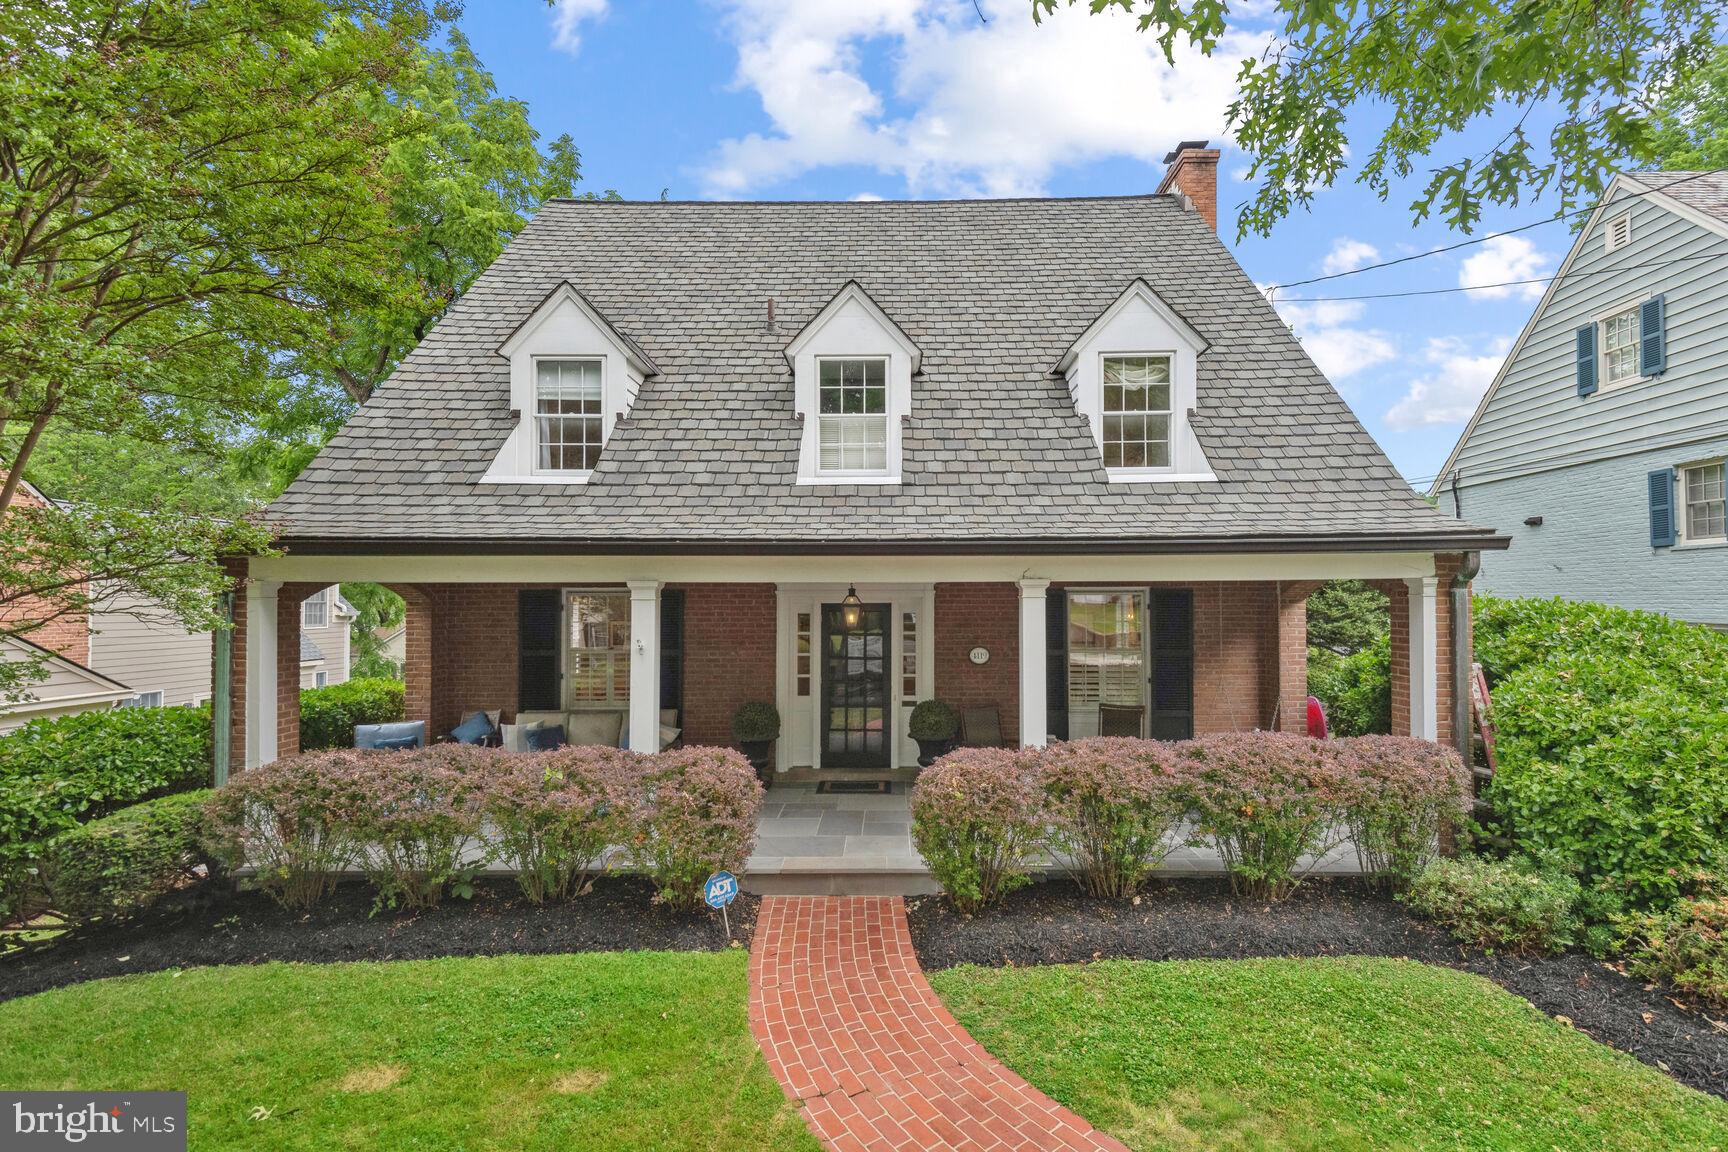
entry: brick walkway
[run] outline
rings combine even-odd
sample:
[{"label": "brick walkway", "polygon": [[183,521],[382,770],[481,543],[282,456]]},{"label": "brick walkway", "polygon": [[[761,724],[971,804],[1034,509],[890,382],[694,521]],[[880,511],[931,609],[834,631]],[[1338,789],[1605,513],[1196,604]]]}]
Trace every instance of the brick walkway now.
[{"label": "brick walkway", "polygon": [[750,965],[750,1022],[771,1069],[791,1099],[802,1102],[810,1130],[833,1152],[874,1152],[891,1149],[1038,1150],[1118,1150],[1124,1147],[1036,1090],[985,1052],[954,1020],[929,987],[915,958],[900,897],[768,897],[760,907]]}]

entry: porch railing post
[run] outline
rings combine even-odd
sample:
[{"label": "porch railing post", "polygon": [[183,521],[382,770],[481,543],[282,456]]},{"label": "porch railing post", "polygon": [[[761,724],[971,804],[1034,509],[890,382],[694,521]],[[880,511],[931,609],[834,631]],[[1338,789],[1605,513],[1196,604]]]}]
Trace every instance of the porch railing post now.
[{"label": "porch railing post", "polygon": [[660,651],[659,595],[661,583],[657,581],[628,581],[631,605],[630,632],[629,747],[636,752],[651,753],[659,751]]},{"label": "porch railing post", "polygon": [[1043,747],[1048,739],[1047,704],[1047,624],[1046,617],[1049,580],[1023,579],[1018,582],[1020,591],[1019,678],[1019,718],[1020,742],[1023,747]]},{"label": "porch railing post", "polygon": [[1438,578],[1433,576],[1407,578],[1410,713],[1411,735],[1432,741],[1438,738],[1438,685],[1437,662],[1438,640]]}]

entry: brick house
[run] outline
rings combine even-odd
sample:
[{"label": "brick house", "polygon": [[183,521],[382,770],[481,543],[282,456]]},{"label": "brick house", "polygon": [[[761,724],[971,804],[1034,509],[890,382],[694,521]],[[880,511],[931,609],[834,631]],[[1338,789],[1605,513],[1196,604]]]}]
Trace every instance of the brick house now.
[{"label": "brick house", "polygon": [[1305,599],[1321,580],[1354,576],[1392,594],[1396,729],[1451,740],[1454,671],[1468,656],[1468,582],[1479,552],[1505,539],[1442,515],[1411,491],[1215,235],[1215,151],[1190,143],[1177,151],[1158,195],[1109,198],[867,203],[549,203],[269,511],[282,552],[244,564],[232,653],[232,764],[259,764],[298,746],[292,670],[302,596],[335,580],[379,580],[408,600],[405,655],[410,713],[441,733],[474,708],[565,717],[617,713],[621,743],[645,749],[676,728],[687,743],[729,744],[732,710],[747,700],[774,701],[782,718],[779,769],[889,771],[915,762],[906,717],[921,698],[997,712],[1005,738],[1032,745],[1124,725],[1151,736],[1302,726],[1306,693]]}]

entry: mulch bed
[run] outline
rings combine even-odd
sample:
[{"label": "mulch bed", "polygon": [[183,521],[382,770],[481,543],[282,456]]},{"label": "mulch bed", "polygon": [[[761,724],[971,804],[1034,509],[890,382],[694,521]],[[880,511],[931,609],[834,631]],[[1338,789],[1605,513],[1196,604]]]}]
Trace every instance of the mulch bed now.
[{"label": "mulch bed", "polygon": [[1480,974],[1590,1036],[1658,1068],[1687,1085],[1728,1099],[1728,1029],[1666,989],[1628,976],[1613,966],[1579,953],[1531,957],[1490,954],[1459,944],[1441,931],[1409,914],[1401,905],[1350,880],[1310,880],[1284,903],[1269,905],[1239,900],[1222,880],[1177,880],[1154,884],[1137,903],[1089,900],[1067,881],[1048,881],[1020,890],[975,916],[963,916],[939,896],[908,901],[909,927],[920,962],[927,970],[967,963],[992,966],[1085,962],[1096,959],[1156,960],[1351,955],[1403,957]]},{"label": "mulch bed", "polygon": [[[253,964],[275,961],[319,962],[408,960],[439,957],[628,950],[718,951],[729,946],[719,913],[675,914],[652,904],[652,885],[635,877],[597,880],[592,892],[576,900],[536,906],[522,899],[513,881],[480,880],[471,900],[449,898],[437,909],[415,913],[373,912],[372,888],[362,883],[345,883],[307,915],[287,912],[258,891],[235,893],[227,884],[207,884],[175,895],[138,917],[117,923],[87,925],[38,948],[0,956],[0,1001],[82,981],[130,973],[215,964]],[[742,892],[729,909],[732,939],[748,948],[760,899]]]}]

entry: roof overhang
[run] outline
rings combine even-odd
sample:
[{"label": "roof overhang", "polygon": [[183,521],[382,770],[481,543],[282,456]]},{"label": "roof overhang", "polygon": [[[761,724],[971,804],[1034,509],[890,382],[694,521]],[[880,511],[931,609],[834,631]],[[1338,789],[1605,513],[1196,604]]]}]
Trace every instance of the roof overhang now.
[{"label": "roof overhang", "polygon": [[917,376],[921,371],[921,350],[895,321],[876,303],[866,290],[855,278],[847,281],[830,300],[798,333],[785,347],[783,354],[789,366],[794,364],[798,355],[830,319],[849,303],[857,302],[909,358],[912,375]]},{"label": "roof overhang", "polygon": [[1142,278],[1137,278],[1069,345],[1058,362],[1051,371],[1051,375],[1064,376],[1072,366],[1081,349],[1085,347],[1131,303],[1141,301],[1178,332],[1193,348],[1197,355],[1206,352],[1210,343],[1172,307]]},{"label": "roof overhang", "polygon": [[555,308],[567,303],[578,309],[587,319],[611,338],[624,353],[631,367],[644,378],[659,375],[659,368],[635,340],[617,328],[584,294],[567,280],[552,289],[522,322],[516,326],[496,351],[505,358],[511,357],[543,318]]}]

